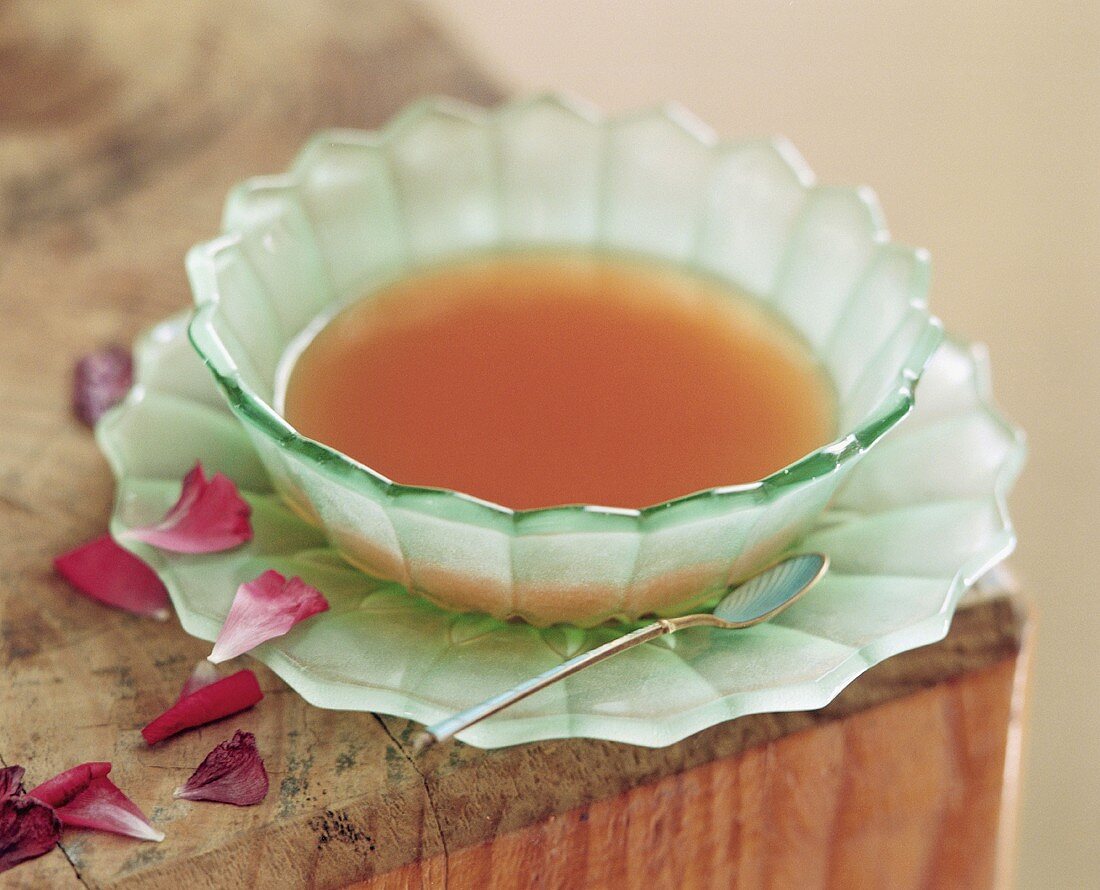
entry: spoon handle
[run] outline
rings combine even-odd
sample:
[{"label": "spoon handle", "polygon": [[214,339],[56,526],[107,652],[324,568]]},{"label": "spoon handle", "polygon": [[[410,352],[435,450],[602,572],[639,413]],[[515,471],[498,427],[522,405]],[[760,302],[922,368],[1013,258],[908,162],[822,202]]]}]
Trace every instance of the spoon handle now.
[{"label": "spoon handle", "polygon": [[448,740],[461,731],[548,686],[578,671],[628,649],[678,629],[674,622],[667,620],[659,620],[637,630],[574,657],[485,701],[430,726],[416,736],[413,742],[414,753],[418,753],[435,743]]}]

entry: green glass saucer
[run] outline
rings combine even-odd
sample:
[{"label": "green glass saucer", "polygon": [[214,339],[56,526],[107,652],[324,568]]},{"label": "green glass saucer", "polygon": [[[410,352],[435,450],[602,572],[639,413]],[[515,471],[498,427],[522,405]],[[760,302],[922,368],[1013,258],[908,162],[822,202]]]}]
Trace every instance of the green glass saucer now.
[{"label": "green glass saucer", "polygon": [[[477,746],[494,747],[559,737],[592,737],[649,746],[669,745],[710,725],[750,713],[822,707],[865,669],[896,653],[937,641],[946,634],[959,597],[981,574],[1011,551],[1016,540],[1003,502],[1023,461],[1023,438],[991,406],[984,354],[949,342],[934,357],[921,383],[919,403],[910,417],[867,455],[799,546],[828,553],[833,568],[801,602],[771,622],[742,631],[688,630],[595,666],[470,729],[459,738]],[[159,519],[178,496],[180,478],[197,460],[234,478],[254,508],[255,540],[227,553],[194,556],[167,553],[131,540],[123,544],[152,565],[167,585],[184,630],[202,639],[214,640],[238,585],[268,568],[299,575],[325,592],[333,608],[252,652],[308,701],[320,707],[385,712],[430,724],[629,629],[623,625],[586,630],[565,626],[542,628],[442,610],[390,583],[372,580],[343,561],[319,530],[300,520],[275,493],[251,442],[186,339],[187,318],[180,315],[153,328],[136,345],[136,385],[125,401],[100,422],[96,435],[118,481],[112,533]]]}]

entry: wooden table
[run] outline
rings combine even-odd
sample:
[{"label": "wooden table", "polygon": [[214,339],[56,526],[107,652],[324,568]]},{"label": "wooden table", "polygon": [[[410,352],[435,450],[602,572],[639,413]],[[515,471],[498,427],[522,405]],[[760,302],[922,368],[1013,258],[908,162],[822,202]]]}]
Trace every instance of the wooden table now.
[{"label": "wooden table", "polygon": [[[414,761],[406,744],[413,726],[393,717],[316,710],[258,666],[267,697],[260,707],[150,750],[137,730],[170,699],[207,647],[178,628],[129,617],[75,596],[50,570],[52,556],[104,530],[112,482],[90,436],[68,414],[69,374],[75,357],[105,342],[128,342],[139,329],[189,303],[181,256],[189,245],[215,232],[225,190],[245,175],[281,170],[310,131],[330,125],[374,126],[415,95],[440,91],[479,102],[495,102],[503,93],[414,10],[396,0],[238,3],[75,0],[64,7],[16,0],[0,7],[0,655],[0,762],[24,764],[33,783],[84,760],[112,760],[115,778],[169,836],[161,845],[68,830],[59,850],[0,876],[2,887],[336,887],[362,880],[361,887],[989,886],[1007,878],[1018,757],[1025,623],[1013,598],[993,595],[961,612],[947,641],[880,664],[819,713],[752,716],[718,726],[662,751],[575,739],[486,752],[453,743]],[[173,801],[171,794],[209,749],[239,727],[256,732],[274,787],[263,805],[247,809]]]}]

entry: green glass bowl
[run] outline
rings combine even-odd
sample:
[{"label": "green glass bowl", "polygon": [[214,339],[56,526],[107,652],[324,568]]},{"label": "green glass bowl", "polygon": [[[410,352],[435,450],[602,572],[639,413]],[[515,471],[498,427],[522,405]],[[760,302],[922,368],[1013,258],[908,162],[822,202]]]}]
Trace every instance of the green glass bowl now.
[{"label": "green glass bowl", "polygon": [[[590,627],[609,620],[679,613],[698,606],[790,545],[812,525],[867,450],[911,411],[916,383],[943,334],[925,306],[929,264],[923,252],[890,243],[874,198],[867,190],[819,187],[791,147],[778,141],[721,144],[706,127],[677,107],[609,119],[573,100],[551,95],[512,103],[488,111],[442,99],[419,101],[378,132],[333,131],[311,139],[288,174],[249,180],[230,192],[221,237],[191,249],[187,264],[197,305],[189,336],[242,423],[280,496],[351,563],[375,578],[399,583],[444,608],[545,625],[567,623]],[[295,431],[274,408],[278,368],[287,346],[317,317],[413,270],[480,251],[562,247],[626,253],[672,263],[731,282],[803,336],[836,389],[840,435],[834,441],[757,483],[711,489],[637,511],[583,504],[519,512],[458,492],[403,485]]]}]

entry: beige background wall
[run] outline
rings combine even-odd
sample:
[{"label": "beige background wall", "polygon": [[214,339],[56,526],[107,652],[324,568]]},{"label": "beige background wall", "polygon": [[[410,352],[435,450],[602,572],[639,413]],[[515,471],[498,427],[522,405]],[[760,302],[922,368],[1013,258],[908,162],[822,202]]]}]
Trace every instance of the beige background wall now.
[{"label": "beige background wall", "polygon": [[1018,885],[1047,888],[1100,886],[1100,613],[1097,585],[1085,570],[1096,552],[1100,519],[1100,181],[1100,2],[908,0],[751,0],[426,0],[505,79],[523,89],[566,88],[615,110],[677,98],[729,137],[781,133],[792,139],[824,182],[871,184],[878,192],[896,238],[931,249],[934,264],[933,305],[952,331],[989,343],[1000,402],[1030,434],[1032,455],[1013,502],[1021,541],[1016,567],[1041,616],[1033,685]]}]

